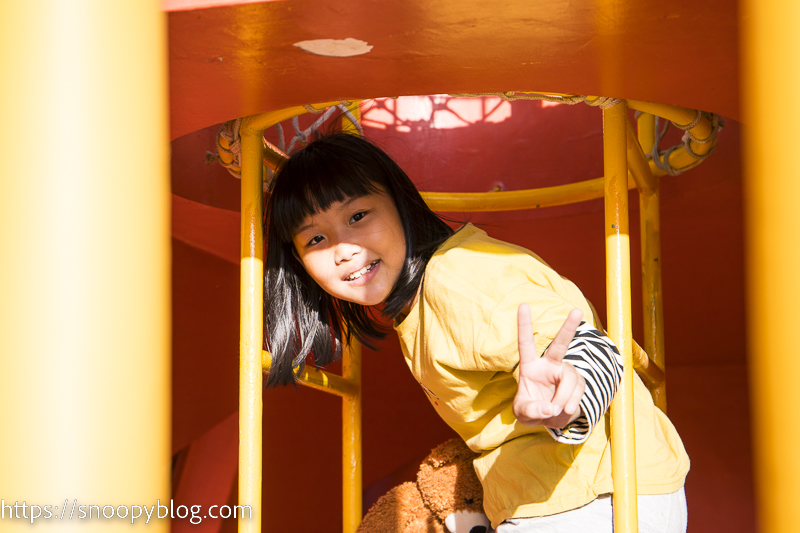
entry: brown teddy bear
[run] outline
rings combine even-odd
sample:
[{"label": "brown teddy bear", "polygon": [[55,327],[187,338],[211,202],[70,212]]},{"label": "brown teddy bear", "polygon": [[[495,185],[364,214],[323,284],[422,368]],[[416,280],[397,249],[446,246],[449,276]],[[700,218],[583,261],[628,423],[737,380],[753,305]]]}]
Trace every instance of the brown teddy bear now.
[{"label": "brown teddy bear", "polygon": [[477,455],[468,448],[460,438],[447,441],[433,449],[420,466],[416,483],[406,482],[392,489],[373,505],[358,528],[357,533],[488,533],[492,531],[489,520],[483,512],[483,496],[481,484],[475,474],[472,462]]}]

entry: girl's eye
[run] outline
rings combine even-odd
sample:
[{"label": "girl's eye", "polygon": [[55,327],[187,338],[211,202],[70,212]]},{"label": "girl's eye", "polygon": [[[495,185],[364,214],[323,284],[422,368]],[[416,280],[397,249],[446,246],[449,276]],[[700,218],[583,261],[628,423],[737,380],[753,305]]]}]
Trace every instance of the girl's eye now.
[{"label": "girl's eye", "polygon": [[364,212],[360,212],[356,213],[352,216],[350,220],[350,224],[357,222],[362,219],[366,216],[367,212],[366,211]]},{"label": "girl's eye", "polygon": [[311,246],[321,242],[322,238],[321,236],[315,236],[308,242],[307,246]]}]

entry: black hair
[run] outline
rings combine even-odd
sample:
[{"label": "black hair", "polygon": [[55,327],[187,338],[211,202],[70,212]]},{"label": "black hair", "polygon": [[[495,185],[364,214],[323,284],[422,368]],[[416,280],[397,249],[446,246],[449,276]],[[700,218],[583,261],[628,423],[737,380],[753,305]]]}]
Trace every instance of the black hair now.
[{"label": "black hair", "polygon": [[295,231],[306,217],[328,209],[334,203],[383,191],[392,199],[398,211],[405,235],[406,249],[405,261],[398,280],[384,303],[383,316],[393,320],[415,296],[430,258],[438,247],[453,234],[453,230],[427,206],[407,174],[382,150],[360,136],[344,133],[321,136],[290,157],[277,172],[268,192],[265,214],[265,229],[267,253],[264,289],[265,344],[273,359],[266,382],[266,387],[295,383],[295,369],[302,367],[307,356],[313,352],[316,366],[323,366],[340,357],[343,345],[355,338],[368,347],[375,348],[371,341],[384,338],[389,331],[372,313],[370,308],[330,296],[308,275],[297,256],[292,239]]}]

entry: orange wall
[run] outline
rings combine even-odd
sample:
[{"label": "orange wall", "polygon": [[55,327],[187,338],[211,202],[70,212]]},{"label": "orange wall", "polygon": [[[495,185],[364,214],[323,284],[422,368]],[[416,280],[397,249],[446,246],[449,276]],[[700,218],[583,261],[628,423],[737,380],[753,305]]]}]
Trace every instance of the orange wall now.
[{"label": "orange wall", "polygon": [[[662,181],[662,246],[665,305],[669,415],[680,432],[693,463],[686,485],[691,531],[754,531],[754,520],[745,349],[741,188],[738,123],[730,121],[721,134],[718,151],[698,169]],[[380,114],[374,110],[366,115],[386,124],[367,128],[366,133],[389,150],[423,190],[487,191],[499,183],[506,189],[546,186],[602,176],[601,116],[597,109],[582,106],[543,106],[537,102],[516,102],[504,120],[501,109],[486,117],[465,107],[456,110],[470,125],[461,127],[451,111],[461,104],[417,98]],[[189,444],[235,409],[238,338],[238,269],[235,264],[174,239],[174,442],[176,450]],[[340,526],[340,400],[315,391],[290,388],[265,392],[264,447],[264,531],[336,531]],[[406,368],[395,339],[387,339],[378,353],[364,351],[364,502],[372,501],[391,486],[414,476],[418,462],[432,448],[453,434],[437,417]],[[572,206],[487,215],[449,214],[481,225],[490,235],[529,247],[578,285],[604,316],[603,204],[595,201]],[[218,167],[202,164],[204,150],[212,150],[215,127],[173,141],[173,193],[227,210],[236,210],[237,182]],[[634,337],[642,340],[640,265],[633,264]],[[632,257],[638,257],[638,223],[632,222]],[[631,194],[631,221],[638,220],[636,192]],[[438,114],[439,129],[431,127],[429,108]]]}]

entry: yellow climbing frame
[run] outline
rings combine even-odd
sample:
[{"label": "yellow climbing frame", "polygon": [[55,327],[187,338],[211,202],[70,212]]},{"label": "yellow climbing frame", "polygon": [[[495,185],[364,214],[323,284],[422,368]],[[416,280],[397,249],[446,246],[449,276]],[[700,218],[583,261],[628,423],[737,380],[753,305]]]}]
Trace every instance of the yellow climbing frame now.
[{"label": "yellow climbing frame", "polygon": [[[713,126],[707,116],[693,110],[644,102],[624,101],[603,110],[604,177],[562,186],[517,191],[478,193],[421,193],[430,207],[438,211],[500,211],[560,205],[605,197],[605,218],[608,334],[620,349],[625,368],[635,368],[650,390],[656,405],[666,412],[664,360],[663,310],[661,293],[659,187],[658,178],[666,173],[654,161],[645,159],[644,151],[650,152],[655,141],[655,115],[687,127],[693,138],[689,145],[693,153],[701,156],[713,149]],[[241,121],[242,232],[241,283],[240,437],[239,503],[253,508],[253,520],[239,521],[239,532],[261,532],[262,418],[262,373],[269,370],[272,356],[261,348],[263,336],[263,204],[263,178],[266,167],[274,170],[286,156],[263,139],[263,130],[287,119],[314,110],[340,104],[334,101],[310,107],[295,107],[248,117]],[[362,517],[361,454],[361,348],[357,344],[345,350],[342,377],[308,366],[296,375],[303,385],[343,397],[343,533],[354,533]],[[619,392],[611,406],[611,443],[614,486],[615,530],[620,533],[638,532],[633,395],[633,373],[625,372]],[[645,338],[644,351],[632,339],[628,188],[639,189]],[[698,160],[682,149],[668,154],[670,166],[679,170],[695,165]],[[627,117],[627,108],[638,110],[638,140]],[[343,130],[356,131],[356,124],[344,118]],[[348,109],[358,118],[358,103],[347,102]],[[231,161],[222,149],[220,154],[228,165]],[[228,149],[227,140],[220,138],[221,148]]]},{"label": "yellow climbing frame", "polygon": [[[261,533],[261,522],[263,399],[262,375],[271,365],[271,355],[262,349],[263,329],[263,181],[265,164],[273,168],[282,156],[263,140],[263,131],[274,124],[306,112],[305,107],[296,107],[244,118],[241,124],[241,214],[240,357],[240,401],[239,418],[240,436],[239,459],[239,502],[248,502],[253,511],[252,520],[239,520],[239,532]],[[361,428],[361,348],[356,342],[344,350],[342,377],[309,367],[298,373],[298,379],[304,385],[342,397],[343,432],[343,532],[353,533],[358,526],[362,516]],[[346,131],[356,130],[355,124],[345,118],[342,128]],[[358,102],[347,106],[355,118],[359,118]],[[323,108],[339,102],[318,105]]]}]

